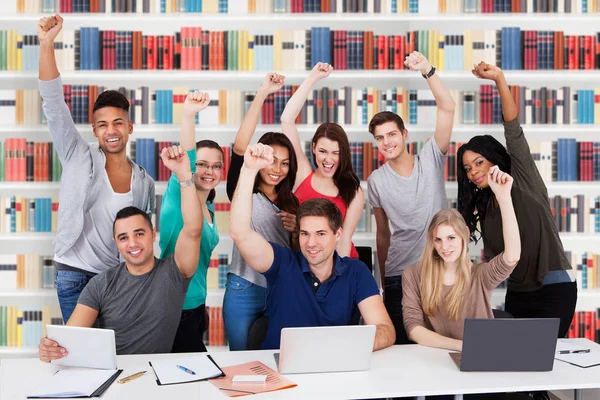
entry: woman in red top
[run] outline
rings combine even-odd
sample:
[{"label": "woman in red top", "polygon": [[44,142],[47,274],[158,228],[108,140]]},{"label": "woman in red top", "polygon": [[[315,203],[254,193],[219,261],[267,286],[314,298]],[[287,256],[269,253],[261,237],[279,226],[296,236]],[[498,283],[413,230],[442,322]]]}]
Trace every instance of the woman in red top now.
[{"label": "woman in red top", "polygon": [[361,217],[364,206],[364,196],[359,179],[352,169],[350,149],[347,134],[340,125],[333,123],[325,123],[319,126],[312,140],[312,148],[313,160],[317,168],[313,171],[311,163],[304,153],[295,123],[296,117],[300,112],[309,94],[317,82],[331,74],[333,67],[325,63],[317,63],[313,69],[288,102],[281,116],[282,128],[284,135],[288,136],[294,147],[298,164],[298,169],[294,188],[295,194],[301,204],[305,201],[312,198],[327,198],[336,204],[342,213],[344,220],[342,235],[336,249],[340,256],[350,256],[358,259],[358,254],[352,242],[352,236]]}]

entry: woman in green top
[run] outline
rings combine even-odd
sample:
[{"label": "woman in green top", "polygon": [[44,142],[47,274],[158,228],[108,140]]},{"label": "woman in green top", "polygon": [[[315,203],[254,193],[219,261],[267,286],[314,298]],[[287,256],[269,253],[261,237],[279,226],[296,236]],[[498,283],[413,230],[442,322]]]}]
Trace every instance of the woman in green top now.
[{"label": "woman in green top", "polygon": [[214,206],[215,188],[221,181],[223,165],[223,151],[215,141],[207,140],[195,141],[195,115],[208,106],[210,100],[207,93],[196,91],[187,95],[184,105],[181,130],[180,145],[188,153],[194,180],[179,182],[174,174],[170,177],[163,199],[160,212],[160,245],[162,258],[174,253],[178,236],[183,226],[182,214],[180,207],[180,188],[194,183],[202,208],[204,221],[201,237],[200,256],[197,269],[190,282],[184,304],[180,322],[171,352],[201,352],[206,351],[202,338],[206,328],[205,311],[205,302],[207,291],[206,277],[211,255],[220,240],[214,216]]},{"label": "woman in green top", "polygon": [[489,260],[503,251],[502,225],[497,201],[490,189],[487,179],[487,172],[494,164],[515,178],[511,194],[520,231],[521,243],[521,258],[508,280],[505,309],[516,318],[560,318],[559,337],[565,337],[572,320],[577,299],[577,289],[572,268],[561,243],[551,210],[546,187],[531,155],[527,140],[519,123],[518,111],[501,68],[482,62],[474,68],[473,73],[477,78],[493,80],[499,93],[503,113],[506,148],[490,135],[473,137],[469,142],[461,146],[457,153],[458,209],[470,229],[472,239],[476,241],[478,226],[483,240],[485,257]]}]

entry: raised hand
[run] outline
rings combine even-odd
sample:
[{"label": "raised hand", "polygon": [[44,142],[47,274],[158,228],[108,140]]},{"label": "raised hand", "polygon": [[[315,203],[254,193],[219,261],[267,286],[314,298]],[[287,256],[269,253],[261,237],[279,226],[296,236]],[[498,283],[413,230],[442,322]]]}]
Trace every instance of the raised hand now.
[{"label": "raised hand", "polygon": [[273,148],[267,145],[256,143],[258,144],[249,145],[246,150],[244,157],[244,167],[255,170],[259,170],[268,166],[273,163]]},{"label": "raised hand", "polygon": [[190,116],[195,116],[199,112],[207,108],[209,104],[210,100],[208,93],[199,91],[195,91],[188,94],[185,100],[183,110],[184,114]]},{"label": "raised hand", "polygon": [[190,179],[192,175],[189,158],[187,154],[181,146],[172,146],[163,148],[160,155],[165,166],[176,175],[179,181]]},{"label": "raised hand", "polygon": [[285,76],[278,74],[274,72],[269,72],[265,77],[261,86],[259,90],[262,90],[268,94],[274,93],[281,89],[285,83]]},{"label": "raised hand", "polygon": [[281,212],[277,214],[280,218],[283,224],[285,230],[289,232],[295,232],[296,228],[296,216],[293,214],[288,213],[284,211]]},{"label": "raised hand", "polygon": [[482,79],[487,79],[491,80],[496,81],[503,76],[503,71],[498,67],[494,65],[486,63],[482,61],[478,64],[474,64],[472,72],[477,78]]},{"label": "raised hand", "polygon": [[511,190],[513,182],[513,178],[507,173],[500,170],[497,166],[492,166],[488,171],[487,180],[491,190],[492,190],[498,200],[502,199],[506,199],[511,197]]},{"label": "raised hand", "polygon": [[56,37],[61,30],[63,25],[63,18],[59,14],[53,15],[55,16],[44,17],[39,20],[37,27],[37,31],[38,37],[40,42],[53,42]]},{"label": "raised hand", "polygon": [[412,70],[418,70],[423,74],[427,74],[431,69],[431,65],[425,56],[417,51],[414,51],[407,56],[406,56],[404,64]]},{"label": "raised hand", "polygon": [[329,76],[333,70],[333,66],[330,65],[330,64],[319,62],[313,68],[309,74],[309,76],[313,78],[318,81],[319,80],[323,79]]}]

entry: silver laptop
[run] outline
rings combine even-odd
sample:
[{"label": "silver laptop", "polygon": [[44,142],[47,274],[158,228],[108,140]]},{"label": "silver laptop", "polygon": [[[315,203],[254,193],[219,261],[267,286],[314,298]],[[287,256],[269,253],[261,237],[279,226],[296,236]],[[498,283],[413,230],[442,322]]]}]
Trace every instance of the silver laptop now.
[{"label": "silver laptop", "polygon": [[52,364],[76,367],[81,367],[103,369],[117,369],[117,364],[115,334],[114,330],[108,329],[87,328],[70,326],[48,325],[46,327],[47,337],[55,341],[62,347],[66,348],[68,352],[67,356],[57,360],[53,360]]},{"label": "silver laptop", "polygon": [[533,318],[531,319],[465,319],[462,353],[450,353],[450,355],[461,371],[549,371],[553,369],[554,358],[560,320],[556,318]]},{"label": "silver laptop", "polygon": [[354,325],[352,326],[317,327],[287,328],[282,329],[278,367],[280,374],[355,371],[369,370],[376,329],[375,325]]}]

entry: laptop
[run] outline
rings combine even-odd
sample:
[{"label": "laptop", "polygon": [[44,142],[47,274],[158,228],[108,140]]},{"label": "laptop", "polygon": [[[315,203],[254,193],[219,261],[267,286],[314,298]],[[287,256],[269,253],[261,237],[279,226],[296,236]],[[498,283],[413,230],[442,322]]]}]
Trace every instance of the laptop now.
[{"label": "laptop", "polygon": [[52,364],[76,367],[94,368],[101,369],[117,369],[117,363],[115,337],[114,330],[108,329],[86,328],[69,326],[51,325],[46,325],[47,338],[55,341],[62,347],[67,348],[68,354],[66,357],[56,360],[51,361]]},{"label": "laptop", "polygon": [[280,350],[278,364],[279,372],[283,374],[332,372],[359,371],[369,370],[376,329],[375,325],[354,325],[351,326],[313,327],[291,328],[283,328],[281,332]]},{"label": "laptop", "polygon": [[531,319],[465,319],[463,344],[462,353],[451,353],[449,354],[461,371],[551,371],[553,366],[560,320],[556,318],[533,318]]}]

